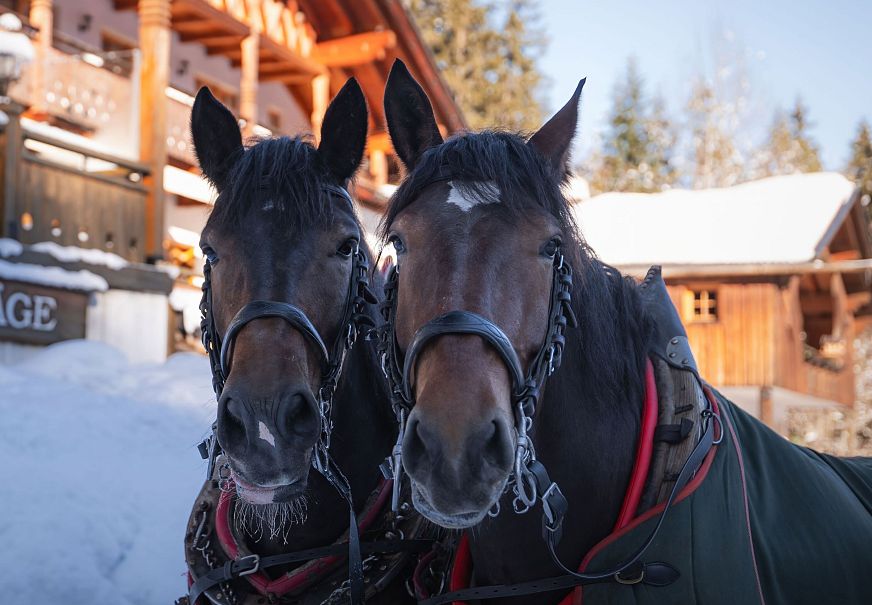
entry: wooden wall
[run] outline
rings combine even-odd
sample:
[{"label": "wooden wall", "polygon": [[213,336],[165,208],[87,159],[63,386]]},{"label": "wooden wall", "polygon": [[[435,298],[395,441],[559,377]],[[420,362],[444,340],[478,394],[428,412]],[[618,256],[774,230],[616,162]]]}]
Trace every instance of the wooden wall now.
[{"label": "wooden wall", "polygon": [[[111,251],[131,261],[142,262],[145,256],[143,201],[145,193],[140,186],[104,180],[61,166],[25,159],[18,176],[16,205],[18,216],[27,211],[33,218],[33,228],[27,231],[19,229],[19,240],[26,244],[53,240],[60,244]],[[87,234],[87,241],[80,240],[80,231]],[[52,231],[54,224],[61,232]]]},{"label": "wooden wall", "polygon": [[[703,281],[670,284],[667,289],[681,315],[702,376],[716,386],[776,386],[848,404],[854,400],[854,378],[850,352],[846,353],[842,370],[837,371],[808,364],[803,357],[803,316],[800,304],[801,293],[798,278],[791,278],[785,283],[730,283]],[[703,322],[693,320],[693,294],[695,290],[710,290],[717,294],[717,320]],[[850,332],[842,334],[847,338],[849,352],[853,333],[851,318],[843,315],[837,319]]]}]

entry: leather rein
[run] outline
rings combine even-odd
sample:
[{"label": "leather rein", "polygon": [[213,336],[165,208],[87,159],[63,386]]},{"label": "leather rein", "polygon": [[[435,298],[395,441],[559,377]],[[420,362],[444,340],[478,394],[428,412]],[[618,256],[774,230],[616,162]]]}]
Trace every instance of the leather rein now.
[{"label": "leather rein", "polygon": [[[215,324],[211,283],[211,264],[207,258],[204,267],[203,295],[200,303],[202,342],[209,357],[214,392],[219,400],[231,368],[235,339],[243,328],[252,321],[265,318],[283,318],[313,345],[321,361],[322,373],[318,396],[320,435],[313,449],[312,467],[327,479],[347,503],[349,510],[348,544],[337,544],[261,558],[256,554],[232,560],[195,580],[189,591],[188,600],[191,605],[207,590],[233,579],[252,574],[258,570],[347,552],[349,572],[348,584],[351,602],[356,605],[364,601],[364,577],[362,553],[419,551],[432,542],[427,540],[392,540],[361,545],[356,514],[349,482],[330,455],[333,399],[346,356],[361,333],[368,333],[375,323],[364,311],[367,305],[378,301],[369,288],[367,255],[356,246],[351,256],[352,268],[340,331],[330,350],[304,310],[287,302],[259,300],[249,302],[235,314],[222,338]],[[212,433],[199,447],[201,455],[208,460],[207,479],[212,478],[216,459],[222,451],[216,435],[217,421],[212,427]],[[324,192],[352,204],[351,196],[344,188],[329,185],[324,187]]]},{"label": "leather rein", "polygon": [[[378,347],[382,368],[391,388],[391,400],[399,426],[399,436],[389,464],[394,481],[394,507],[397,505],[402,469],[402,443],[406,421],[414,404],[413,383],[416,360],[425,346],[440,336],[461,334],[480,336],[497,352],[507,368],[512,381],[512,402],[517,436],[512,474],[506,487],[514,492],[513,509],[516,514],[525,514],[539,501],[542,506],[542,535],[553,561],[564,575],[515,584],[486,586],[459,590],[418,600],[425,605],[440,605],[457,601],[482,600],[540,593],[595,583],[666,585],[678,578],[678,572],[667,563],[640,561],[657,534],[676,497],[691,479],[715,441],[713,419],[719,422],[719,417],[708,410],[703,415],[706,425],[700,440],[685,462],[653,530],[637,551],[615,567],[601,572],[581,573],[569,569],[555,552],[562,536],[562,526],[569,504],[556,482],[551,480],[544,466],[536,457],[530,433],[541,391],[546,381],[561,365],[567,327],[577,327],[577,319],[571,306],[572,270],[559,248],[554,256],[547,328],[543,342],[525,375],[512,342],[499,327],[481,315],[465,310],[454,310],[434,318],[417,330],[405,352],[401,351],[396,338],[397,301],[400,270],[399,263],[392,268],[385,285],[385,297],[379,308],[385,323],[378,329]],[[498,501],[488,514],[495,517],[500,513]]]}]

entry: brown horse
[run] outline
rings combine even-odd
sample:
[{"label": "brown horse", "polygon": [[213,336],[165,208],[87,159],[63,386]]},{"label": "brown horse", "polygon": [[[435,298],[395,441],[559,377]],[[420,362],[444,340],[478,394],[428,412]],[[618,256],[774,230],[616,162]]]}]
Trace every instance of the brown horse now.
[{"label": "brown horse", "polygon": [[387,281],[388,309],[380,340],[400,417],[406,423],[401,458],[411,480],[414,506],[437,525],[468,530],[455,563],[450,588],[462,590],[424,601],[429,604],[485,599],[532,604],[581,602],[581,591],[567,597],[570,588],[584,585],[584,603],[868,603],[872,587],[872,459],[835,459],[791,445],[709,389],[698,375],[684,330],[656,269],[640,284],[598,261],[579,236],[563,192],[583,80],[568,103],[531,138],[500,132],[468,133],[443,141],[426,95],[401,63],[395,65],[386,87],[385,108],[393,146],[409,171],[384,216],[383,235],[397,249],[398,265]]},{"label": "brown horse", "polygon": [[[198,94],[192,113],[192,134],[201,168],[219,194],[200,241],[207,260],[203,326],[219,400],[213,459],[220,452],[212,481],[207,481],[192,515],[187,557],[197,580],[233,559],[230,577],[211,583],[211,599],[227,586],[255,601],[266,596],[297,595],[304,604],[347,593],[349,573],[342,557],[354,543],[357,523],[348,524],[352,493],[361,528],[372,539],[384,534],[384,485],[378,469],[396,439],[396,431],[374,345],[356,336],[373,325],[375,299],[366,284],[372,258],[346,188],[362,159],[368,123],[365,99],[356,81],[351,78],[334,99],[324,117],[319,147],[300,137],[268,138],[244,146],[236,118],[204,88]],[[388,556],[380,573],[371,562],[356,569],[373,602],[397,603],[408,599],[402,580],[370,589],[389,569],[406,564]],[[278,565],[275,556],[316,548],[324,550]],[[203,546],[220,542],[224,549],[201,555]]]}]

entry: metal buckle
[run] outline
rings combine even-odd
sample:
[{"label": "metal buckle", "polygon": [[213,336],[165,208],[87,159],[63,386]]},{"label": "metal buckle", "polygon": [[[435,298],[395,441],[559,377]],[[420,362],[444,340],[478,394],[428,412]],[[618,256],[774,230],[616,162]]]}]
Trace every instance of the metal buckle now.
[{"label": "metal buckle", "polygon": [[241,565],[250,565],[250,568],[245,569],[238,572],[238,577],[242,577],[256,573],[259,569],[260,561],[260,556],[257,554],[253,554],[236,560],[235,563],[237,567]]},{"label": "metal buckle", "polygon": [[551,505],[551,498],[554,497],[565,498],[556,482],[552,482],[541,498],[543,506],[543,512],[545,516],[547,526],[549,530],[554,530],[557,526],[557,519],[554,511]]},{"label": "metal buckle", "polygon": [[640,569],[640,572],[638,576],[630,578],[623,578],[621,574],[624,570],[615,573],[614,577],[616,581],[620,584],[625,585],[633,585],[641,583],[645,577],[645,569],[643,565]]}]

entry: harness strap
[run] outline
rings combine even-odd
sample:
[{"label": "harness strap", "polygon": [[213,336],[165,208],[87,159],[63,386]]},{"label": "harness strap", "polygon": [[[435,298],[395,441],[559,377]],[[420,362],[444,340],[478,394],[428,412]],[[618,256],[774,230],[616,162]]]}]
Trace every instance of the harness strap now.
[{"label": "harness strap", "polygon": [[502,330],[492,322],[478,314],[468,311],[451,311],[435,318],[423,326],[415,335],[407,350],[403,366],[403,396],[408,403],[413,401],[411,390],[412,376],[417,358],[422,349],[431,341],[440,336],[461,334],[480,336],[497,351],[509,370],[514,388],[520,390],[525,382],[522,366],[511,342]]},{"label": "harness strap", "polygon": [[224,336],[220,352],[220,366],[225,378],[229,375],[233,344],[238,333],[249,323],[254,320],[271,317],[284,319],[301,333],[316,346],[325,370],[329,359],[327,348],[317,330],[302,310],[290,303],[275,301],[256,300],[248,303],[241,308],[231,321]]},{"label": "harness strap", "polygon": [[[257,555],[250,555],[229,561],[224,565],[205,574],[196,580],[189,589],[189,603],[196,604],[199,597],[206,591],[222,583],[263,570],[288,564],[346,554],[350,543],[338,543],[327,546],[308,549],[271,556],[261,557]],[[427,539],[395,541],[384,540],[362,543],[360,549],[362,554],[383,553],[420,553],[432,548],[433,540]]]},{"label": "harness strap", "polygon": [[570,589],[580,585],[613,582],[629,585],[634,584],[643,584],[653,586],[663,586],[673,583],[679,576],[679,572],[667,563],[652,562],[650,563],[639,563],[631,569],[627,569],[619,578],[608,577],[592,580],[576,578],[568,574],[539,580],[513,584],[494,585],[467,589],[452,592],[419,601],[418,605],[441,605],[455,601],[482,600],[530,595],[545,592]]}]

